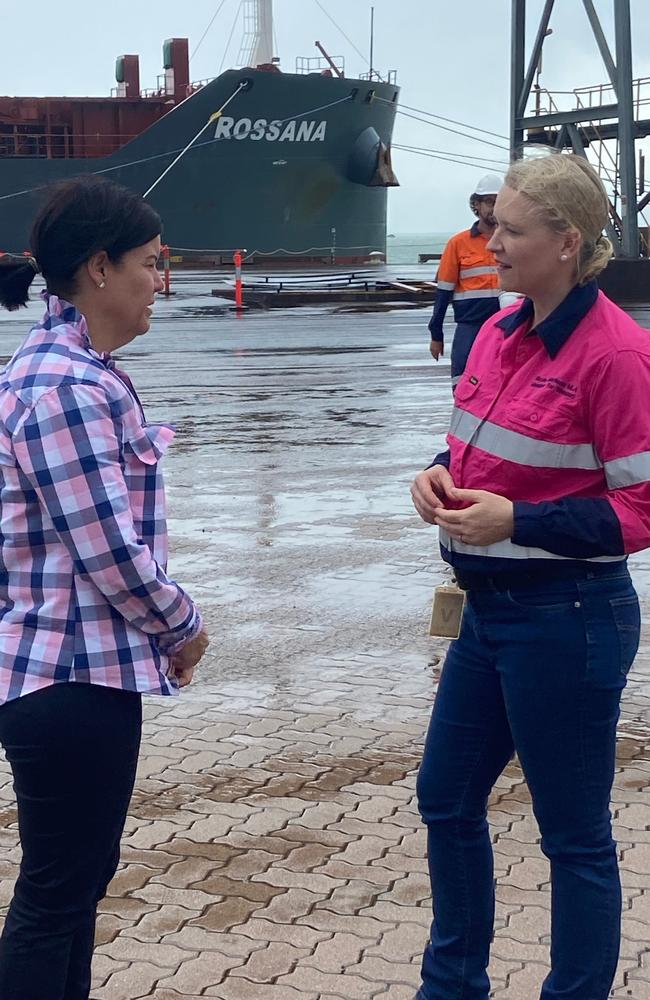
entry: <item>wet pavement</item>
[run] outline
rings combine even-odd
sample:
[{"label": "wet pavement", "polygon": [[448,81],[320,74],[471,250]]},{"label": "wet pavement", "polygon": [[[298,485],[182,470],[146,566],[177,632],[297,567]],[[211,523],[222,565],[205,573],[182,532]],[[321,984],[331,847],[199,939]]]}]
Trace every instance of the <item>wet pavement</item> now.
[{"label": "wet pavement", "polygon": [[[119,871],[100,910],[93,1000],[183,1000],[203,996],[232,1000],[413,1000],[430,916],[424,837],[414,802],[415,774],[445,643],[426,637],[431,590],[442,577],[434,530],[420,523],[411,507],[407,484],[442,446],[451,407],[448,363],[433,364],[427,350],[428,309],[371,312],[311,310],[236,315],[208,295],[214,279],[187,275],[176,286],[178,295],[157,304],[152,332],[119,353],[151,417],[176,423],[179,433],[166,459],[173,574],[202,605],[213,641],[194,684],[177,699],[146,699],[143,753]],[[549,877],[520,769],[513,763],[501,778],[492,798],[491,819],[498,879],[498,918],[492,963],[493,993],[502,1000],[535,1000],[547,968],[550,905]],[[650,999],[650,636],[647,632],[624,699],[614,804],[625,894],[624,939],[615,996]],[[0,765],[0,904],[6,906],[19,859],[15,813],[7,766]],[[35,302],[29,311],[0,318],[0,356],[9,356],[40,307]],[[633,559],[633,570],[647,614],[650,602],[650,555]],[[650,312],[637,317],[650,327]]]}]

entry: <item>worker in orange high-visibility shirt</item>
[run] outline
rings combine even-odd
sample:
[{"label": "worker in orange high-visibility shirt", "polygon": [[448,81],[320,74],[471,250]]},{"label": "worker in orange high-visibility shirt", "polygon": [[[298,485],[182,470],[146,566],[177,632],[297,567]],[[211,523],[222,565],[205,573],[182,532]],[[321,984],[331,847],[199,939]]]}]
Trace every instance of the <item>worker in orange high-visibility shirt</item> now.
[{"label": "worker in orange high-visibility shirt", "polygon": [[452,388],[457,383],[465,368],[468,356],[481,325],[499,310],[499,282],[494,256],[486,247],[495,230],[494,208],[496,197],[503,183],[501,178],[493,174],[488,174],[480,179],[469,199],[470,208],[478,219],[471,228],[455,234],[447,243],[442,256],[437,277],[438,288],[434,310],[428,327],[431,335],[430,351],[436,362],[444,352],[443,323],[448,306],[452,302],[456,327],[451,350]]}]

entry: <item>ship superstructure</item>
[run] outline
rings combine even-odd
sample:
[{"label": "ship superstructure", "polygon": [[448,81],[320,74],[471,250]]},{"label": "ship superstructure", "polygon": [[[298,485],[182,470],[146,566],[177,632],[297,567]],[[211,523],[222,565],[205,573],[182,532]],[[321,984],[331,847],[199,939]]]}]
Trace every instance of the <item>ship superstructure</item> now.
[{"label": "ship superstructure", "polygon": [[346,77],[340,60],[301,60],[295,73],[282,73],[273,54],[272,0],[249,0],[242,59],[252,65],[225,72],[210,81],[190,82],[188,39],[172,38],[163,45],[163,71],[154,90],[141,90],[138,55],[126,54],[116,60],[116,85],[109,98],[0,97],[0,251],[21,252],[28,247],[29,228],[44,186],[56,180],[90,172],[101,172],[147,196],[164,220],[163,239],[177,252],[229,256],[234,249],[245,248],[249,255],[291,259],[358,261],[385,249],[387,188],[397,183],[391,166],[390,147],[399,91],[392,75],[388,81]]}]

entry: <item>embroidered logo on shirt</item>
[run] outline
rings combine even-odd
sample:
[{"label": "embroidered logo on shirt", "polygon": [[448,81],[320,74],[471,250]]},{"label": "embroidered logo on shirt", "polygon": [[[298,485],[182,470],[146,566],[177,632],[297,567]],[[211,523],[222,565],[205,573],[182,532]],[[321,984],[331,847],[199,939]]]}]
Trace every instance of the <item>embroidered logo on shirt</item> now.
[{"label": "embroidered logo on shirt", "polygon": [[530,385],[534,388],[549,388],[569,398],[575,398],[577,394],[577,385],[558,378],[550,377],[537,376]]}]

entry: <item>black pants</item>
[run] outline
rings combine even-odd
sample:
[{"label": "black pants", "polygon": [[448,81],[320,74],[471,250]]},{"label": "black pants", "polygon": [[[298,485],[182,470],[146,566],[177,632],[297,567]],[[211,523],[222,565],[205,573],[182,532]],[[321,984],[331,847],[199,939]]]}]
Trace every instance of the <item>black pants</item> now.
[{"label": "black pants", "polygon": [[22,855],[19,875],[0,942],[0,1000],[87,1000],[90,989],[90,974],[97,907],[118,865],[120,840],[134,783],[141,733],[141,700],[139,694],[87,684],[60,683],[0,706],[0,740],[13,772]]}]

